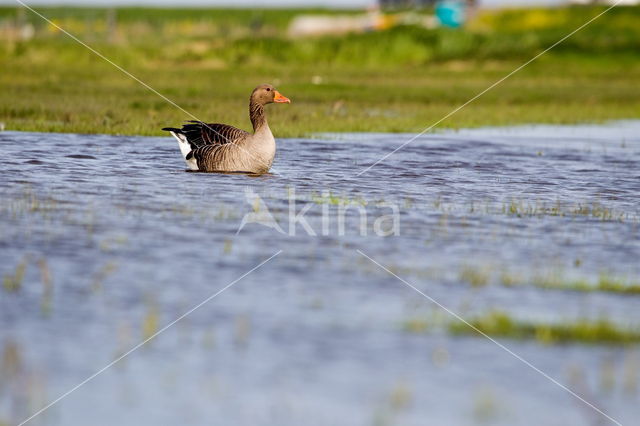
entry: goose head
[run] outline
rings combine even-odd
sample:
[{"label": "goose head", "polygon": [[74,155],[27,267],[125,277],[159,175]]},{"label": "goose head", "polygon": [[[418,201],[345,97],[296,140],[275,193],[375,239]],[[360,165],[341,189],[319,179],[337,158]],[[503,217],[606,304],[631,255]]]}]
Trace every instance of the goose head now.
[{"label": "goose head", "polygon": [[271,85],[267,84],[263,84],[256,87],[253,91],[251,97],[251,102],[256,103],[260,105],[265,105],[271,103],[290,103],[291,101],[284,96]]}]

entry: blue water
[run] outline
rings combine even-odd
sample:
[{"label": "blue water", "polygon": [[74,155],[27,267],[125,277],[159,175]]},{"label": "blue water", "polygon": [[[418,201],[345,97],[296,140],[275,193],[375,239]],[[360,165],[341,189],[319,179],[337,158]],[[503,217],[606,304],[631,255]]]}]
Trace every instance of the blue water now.
[{"label": "blue water", "polygon": [[[423,136],[360,176],[360,172],[412,135],[346,134],[280,140],[273,172],[264,176],[188,173],[172,138],[0,132],[0,278],[0,425],[19,423],[230,284],[234,284],[144,345],[28,422],[35,425],[425,425],[575,425],[608,424],[606,418],[484,337],[451,335],[448,325],[458,320],[407,285],[411,285],[467,320],[499,309],[520,320],[543,323],[606,319],[620,327],[640,328],[640,295],[541,288],[541,276],[595,284],[603,274],[631,283],[640,281],[640,121],[601,125],[488,128]],[[635,424],[639,409],[640,353],[638,345],[543,344],[534,339],[498,341],[623,424]],[[406,325],[416,321],[429,325],[421,332],[409,332]],[[306,229],[300,221],[290,228],[289,219],[305,210]],[[361,252],[398,275],[403,282],[369,260]],[[483,283],[468,278],[469,271],[486,277]],[[274,258],[244,277],[247,272],[275,254]],[[505,273],[515,282],[505,286]]]}]

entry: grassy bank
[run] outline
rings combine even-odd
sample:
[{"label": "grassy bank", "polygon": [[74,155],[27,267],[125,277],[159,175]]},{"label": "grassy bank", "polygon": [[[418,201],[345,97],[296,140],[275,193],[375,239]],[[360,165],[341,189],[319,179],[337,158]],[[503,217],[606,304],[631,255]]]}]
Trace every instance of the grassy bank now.
[{"label": "grassy bank", "polygon": [[[463,31],[401,26],[383,32],[308,39],[292,39],[285,33],[289,21],[301,11],[196,10],[43,8],[39,11],[201,119],[249,127],[246,110],[249,91],[260,82],[273,82],[294,104],[270,107],[272,129],[280,136],[299,136],[315,132],[352,131],[415,132],[427,127],[599,12],[599,7],[482,13]],[[0,45],[0,119],[9,130],[160,135],[159,127],[191,118],[34,15],[6,7],[0,11],[5,27]],[[527,123],[573,123],[640,117],[640,30],[637,26],[640,8],[617,8],[441,124],[441,128]],[[17,27],[32,24],[34,37],[21,41],[6,29],[9,24]]]}]

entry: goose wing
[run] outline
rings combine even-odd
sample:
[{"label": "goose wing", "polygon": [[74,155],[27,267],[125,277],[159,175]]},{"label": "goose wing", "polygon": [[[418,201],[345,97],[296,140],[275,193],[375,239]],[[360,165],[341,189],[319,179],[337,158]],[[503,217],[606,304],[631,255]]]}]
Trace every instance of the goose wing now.
[{"label": "goose wing", "polygon": [[192,150],[208,145],[222,145],[235,142],[250,135],[245,131],[229,125],[217,123],[206,123],[199,121],[188,121],[181,129],[173,128],[163,128],[163,130],[174,132],[184,135],[190,145]]}]

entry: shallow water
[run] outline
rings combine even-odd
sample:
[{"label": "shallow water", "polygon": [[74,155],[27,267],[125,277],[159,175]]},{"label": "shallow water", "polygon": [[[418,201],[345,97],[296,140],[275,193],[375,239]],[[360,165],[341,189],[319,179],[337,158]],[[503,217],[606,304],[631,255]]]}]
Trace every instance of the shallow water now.
[{"label": "shallow water", "polygon": [[[29,422],[35,425],[409,425],[529,425],[608,424],[606,418],[484,337],[450,335],[447,325],[457,320],[356,251],[366,254],[450,310],[468,319],[496,310],[526,321],[559,322],[606,319],[622,327],[640,327],[640,294],[543,288],[544,280],[595,283],[604,275],[637,284],[640,276],[640,122],[622,122],[596,126],[547,126],[480,129],[423,136],[358,177],[358,173],[412,136],[380,134],[322,135],[314,139],[280,139],[273,172],[264,176],[188,173],[171,138],[128,137],[1,132],[0,274],[4,279],[0,294],[0,425],[19,423],[232,282],[236,283]],[[530,339],[498,341],[623,424],[635,424],[640,413],[640,346],[574,343],[546,345]],[[406,323],[417,320],[428,323],[425,332],[407,332]],[[306,227],[288,221],[305,208]],[[244,274],[281,250],[280,254],[243,278]],[[272,219],[271,228],[251,221]]]}]

